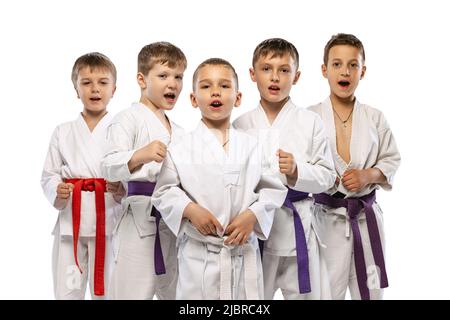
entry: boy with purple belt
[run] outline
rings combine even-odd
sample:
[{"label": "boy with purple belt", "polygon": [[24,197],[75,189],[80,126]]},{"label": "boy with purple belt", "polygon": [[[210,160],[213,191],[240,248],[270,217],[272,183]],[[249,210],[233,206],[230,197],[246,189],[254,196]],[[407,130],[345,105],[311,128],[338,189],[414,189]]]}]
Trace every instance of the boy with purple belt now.
[{"label": "boy with purple belt", "polygon": [[336,172],[338,176],[335,187],[324,193],[315,195],[316,209],[315,213],[320,237],[327,247],[324,253],[329,273],[333,299],[344,299],[348,286],[353,299],[382,299],[382,289],[388,286],[383,250],[384,242],[382,212],[375,199],[375,190],[381,187],[386,190],[391,190],[394,175],[400,163],[400,155],[390,128],[382,112],[358,101],[354,94],[359,82],[366,72],[364,47],[360,40],[350,34],[337,34],[330,39],[325,48],[322,70],[323,76],[328,79],[330,87],[330,95],[324,102],[308,108],[320,115],[324,123],[331,147]]},{"label": "boy with purple belt", "polygon": [[143,47],[139,53],[137,81],[141,89],[141,100],[117,115],[110,125],[108,133],[111,145],[109,151],[103,160],[102,166],[105,176],[112,181],[122,181],[127,189],[127,198],[123,202],[124,212],[115,230],[115,266],[111,282],[110,299],[153,299],[155,292],[159,299],[174,299],[177,279],[177,266],[175,242],[176,238],[159,218],[158,212],[152,208],[151,196],[161,168],[161,164],[166,156],[166,146],[184,131],[165,116],[165,111],[173,108],[180,94],[183,84],[182,78],[187,65],[186,57],[178,47],[166,42],[156,42]]},{"label": "boy with purple belt", "polygon": [[265,293],[265,299],[272,299],[277,289],[281,289],[284,299],[330,299],[329,283],[325,263],[320,254],[322,249],[314,227],[313,212],[313,201],[309,194],[324,192],[334,184],[335,176],[329,145],[321,119],[314,113],[298,107],[292,101],[289,95],[292,86],[296,84],[300,76],[299,65],[299,55],[294,45],[283,39],[268,39],[258,45],[253,54],[253,66],[250,70],[250,76],[257,85],[261,99],[258,107],[238,118],[233,125],[258,137],[264,151],[264,171],[275,175],[290,189],[282,208],[276,210],[275,216],[271,232],[264,244],[263,257],[263,269]]}]

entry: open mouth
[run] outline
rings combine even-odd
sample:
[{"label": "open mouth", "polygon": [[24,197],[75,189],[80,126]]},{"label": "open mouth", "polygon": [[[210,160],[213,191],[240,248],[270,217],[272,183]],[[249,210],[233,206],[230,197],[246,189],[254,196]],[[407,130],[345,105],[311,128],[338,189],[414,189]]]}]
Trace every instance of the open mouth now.
[{"label": "open mouth", "polygon": [[270,91],[275,91],[277,92],[281,89],[279,87],[275,85],[271,85],[269,88]]},{"label": "open mouth", "polygon": [[165,96],[164,97],[167,99],[169,99],[174,100],[176,97],[177,96],[173,93],[167,93],[163,95]]},{"label": "open mouth", "polygon": [[214,108],[218,108],[222,106],[223,104],[222,102],[218,100],[215,100],[209,105]]},{"label": "open mouth", "polygon": [[338,83],[341,87],[345,87],[345,88],[349,86],[350,84],[350,82],[349,81],[341,80],[343,81],[339,81]]},{"label": "open mouth", "polygon": [[99,101],[102,99],[99,97],[91,97],[90,100],[93,101]]}]

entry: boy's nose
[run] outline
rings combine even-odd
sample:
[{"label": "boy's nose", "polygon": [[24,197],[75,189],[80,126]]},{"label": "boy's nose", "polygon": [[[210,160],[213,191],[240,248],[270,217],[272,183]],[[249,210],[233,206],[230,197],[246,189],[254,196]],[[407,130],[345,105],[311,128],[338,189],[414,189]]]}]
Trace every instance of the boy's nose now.
[{"label": "boy's nose", "polygon": [[275,82],[278,82],[279,80],[279,78],[278,73],[275,72],[273,73],[272,74],[271,80]]},{"label": "boy's nose", "polygon": [[220,97],[220,95],[221,95],[219,90],[213,90],[211,94],[212,97]]},{"label": "boy's nose", "polygon": [[177,81],[174,79],[172,79],[172,80],[168,82],[168,88],[171,89],[175,90],[177,87]]},{"label": "boy's nose", "polygon": [[348,67],[344,67],[342,71],[341,72],[341,76],[349,76],[350,74],[349,68]]}]

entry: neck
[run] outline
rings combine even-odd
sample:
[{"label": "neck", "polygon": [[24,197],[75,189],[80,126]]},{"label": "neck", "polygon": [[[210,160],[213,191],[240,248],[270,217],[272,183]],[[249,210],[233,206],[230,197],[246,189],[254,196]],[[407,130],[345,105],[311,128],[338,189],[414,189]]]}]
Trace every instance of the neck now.
[{"label": "neck", "polygon": [[262,107],[265,112],[268,119],[271,124],[275,119],[283,107],[287,102],[289,99],[289,97],[286,97],[286,98],[278,102],[272,102],[268,101],[263,98],[261,98],[260,103]]},{"label": "neck", "polygon": [[153,102],[144,96],[141,96],[139,102],[144,105],[152,111],[156,113],[158,112],[162,112],[163,114],[163,111],[155,105],[154,106]]},{"label": "neck", "polygon": [[91,132],[93,131],[93,130],[101,119],[108,113],[106,112],[108,111],[104,110],[97,112],[95,112],[84,109],[82,113],[81,113],[87,125]]},{"label": "neck", "polygon": [[202,117],[202,120],[205,125],[211,130],[220,132],[223,135],[221,136],[226,138],[227,134],[227,131],[230,127],[230,117],[225,118],[227,119],[217,120],[213,120]]},{"label": "neck", "polygon": [[332,93],[331,95],[330,93],[330,99],[333,106],[338,109],[345,109],[345,110],[353,108],[355,101],[356,100],[354,95],[352,94],[351,96],[344,98],[339,97],[336,95]]}]

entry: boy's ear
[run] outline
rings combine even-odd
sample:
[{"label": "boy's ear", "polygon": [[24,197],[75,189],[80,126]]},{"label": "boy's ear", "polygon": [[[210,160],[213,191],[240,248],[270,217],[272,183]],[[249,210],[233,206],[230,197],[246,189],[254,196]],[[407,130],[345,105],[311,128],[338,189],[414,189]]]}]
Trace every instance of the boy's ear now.
[{"label": "boy's ear", "polygon": [[249,68],[249,73],[251,78],[253,82],[256,82],[255,72],[253,68]]},{"label": "boy's ear", "polygon": [[242,97],[242,93],[239,91],[238,90],[236,97],[235,104],[234,102],[234,107],[239,107],[241,104]]},{"label": "boy's ear", "polygon": [[360,79],[363,79],[365,75],[366,71],[366,67],[367,66],[363,65],[361,73]]},{"label": "boy's ear", "polygon": [[199,107],[198,106],[197,100],[195,94],[193,93],[190,94],[191,105],[195,108]]},{"label": "boy's ear", "polygon": [[114,87],[112,91],[112,96],[110,97],[113,97],[115,93],[116,89],[116,88],[115,84]]},{"label": "boy's ear", "polygon": [[74,88],[77,94],[77,98],[80,99],[80,97],[76,86],[74,86]]},{"label": "boy's ear", "polygon": [[301,72],[302,71],[298,70],[295,75],[293,82],[294,86],[298,81],[300,77],[301,73]]},{"label": "boy's ear", "polygon": [[146,89],[147,85],[145,80],[145,76],[140,72],[138,72],[137,75],[137,79],[138,85],[139,85],[141,89]]},{"label": "boy's ear", "polygon": [[323,77],[326,78],[327,78],[327,68],[325,64],[322,64],[321,68]]}]

